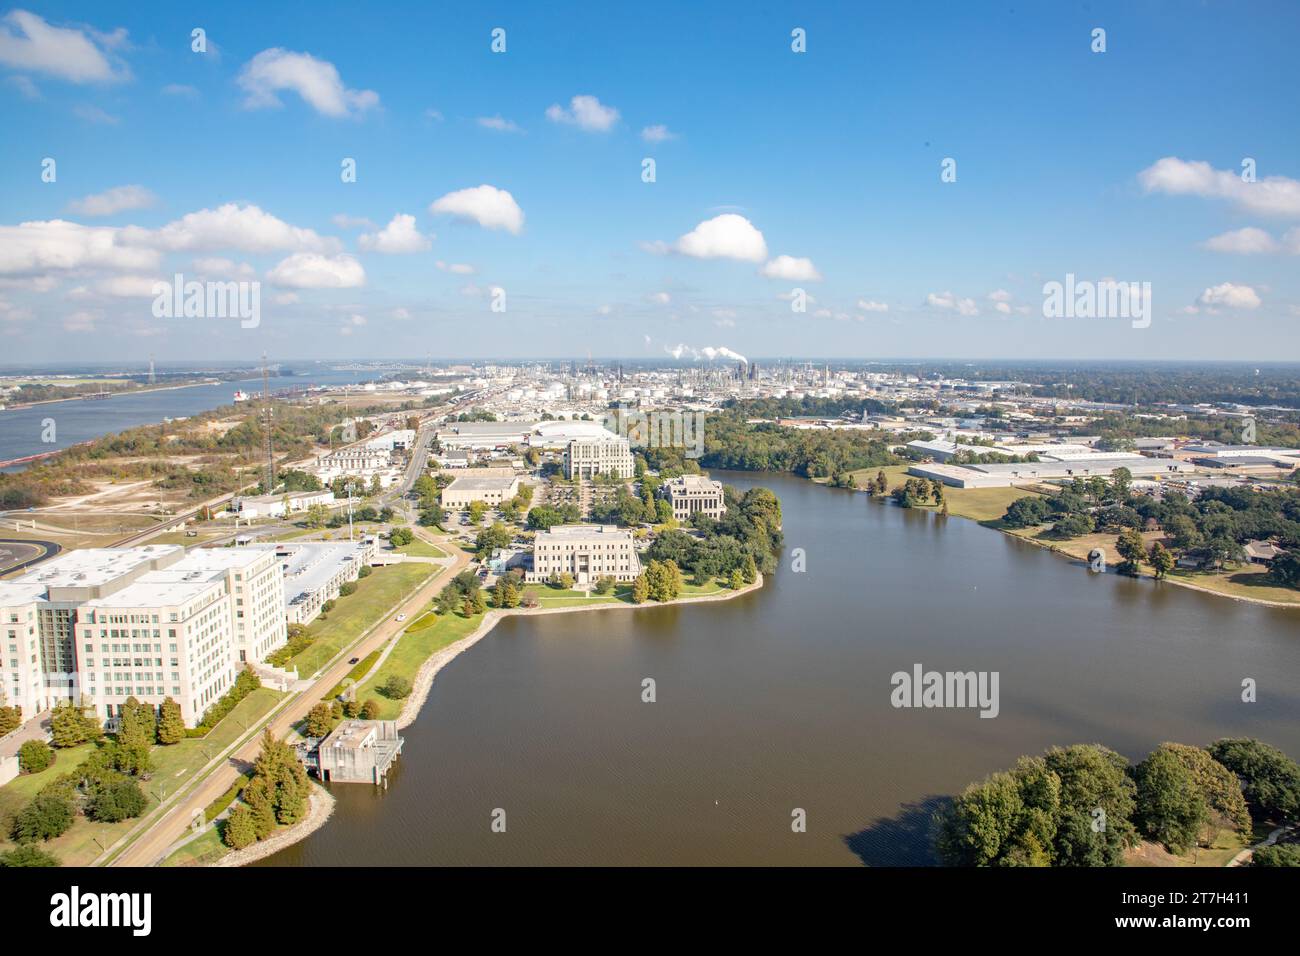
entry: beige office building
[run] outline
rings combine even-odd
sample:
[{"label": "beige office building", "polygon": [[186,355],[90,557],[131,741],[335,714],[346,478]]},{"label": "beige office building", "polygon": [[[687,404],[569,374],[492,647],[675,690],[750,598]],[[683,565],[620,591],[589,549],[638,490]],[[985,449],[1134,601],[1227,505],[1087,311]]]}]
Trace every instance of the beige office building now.
[{"label": "beige office building", "polygon": [[282,573],[273,553],[245,548],[185,550],[172,544],[119,549],[86,549],[64,553],[16,579],[0,583],[0,677],[8,702],[21,704],[28,719],[66,700],[82,702],[107,722],[117,718],[128,696],[158,707],[168,696],[179,702],[186,725],[191,727],[233,684],[241,661],[259,661],[286,640]]},{"label": "beige office building", "polygon": [[685,475],[665,481],[661,487],[662,492],[671,505],[674,519],[685,522],[695,515],[702,513],[714,519],[720,519],[726,511],[723,487],[721,483],[701,475]]},{"label": "beige office building", "polygon": [[570,441],[566,447],[564,461],[565,476],[571,480],[577,478],[591,478],[598,474],[612,475],[624,479],[631,478],[634,473],[634,463],[628,439],[616,436],[611,433],[609,437],[581,438]]},{"label": "beige office building", "polygon": [[526,574],[526,581],[543,583],[553,574],[572,574],[577,585],[592,584],[601,577],[610,576],[619,581],[632,581],[641,571],[638,553],[634,550],[632,532],[610,525],[560,525],[537,534],[534,541],[532,570]]},{"label": "beige office building", "polygon": [[512,474],[508,476],[482,476],[476,473],[487,469],[470,469],[467,473],[457,477],[441,492],[441,503],[446,508],[454,510],[465,510],[474,500],[495,507],[512,498],[517,494],[520,486],[520,479]]}]

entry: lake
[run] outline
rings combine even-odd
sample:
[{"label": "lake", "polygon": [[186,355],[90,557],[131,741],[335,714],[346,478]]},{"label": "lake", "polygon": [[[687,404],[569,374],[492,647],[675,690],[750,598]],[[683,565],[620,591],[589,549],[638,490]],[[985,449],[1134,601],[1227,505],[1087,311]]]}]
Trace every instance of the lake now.
[{"label": "lake", "polygon": [[[770,486],[782,499],[786,540],[780,568],[762,589],[729,602],[509,619],[442,670],[417,721],[405,731],[405,751],[386,792],[364,785],[335,785],[336,813],[318,833],[264,861],[264,865],[763,865],[897,865],[930,862],[927,833],[934,800],[1054,744],[1101,742],[1137,760],[1164,740],[1204,745],[1221,736],[1250,735],[1300,756],[1300,612],[1248,605],[1157,582],[1089,573],[1084,566],[967,521],[899,507],[788,476],[714,472],[725,483]],[[920,663],[928,670],[1000,672],[1000,714],[983,720],[974,709],[894,709],[890,676]],[[1241,702],[1242,679],[1258,681],[1258,703]],[[657,702],[641,702],[642,679],[655,679]],[[806,811],[807,833],[790,829],[794,809]],[[507,832],[492,833],[491,814],[503,808]],[[790,571],[796,548],[806,554],[806,572]]]}]

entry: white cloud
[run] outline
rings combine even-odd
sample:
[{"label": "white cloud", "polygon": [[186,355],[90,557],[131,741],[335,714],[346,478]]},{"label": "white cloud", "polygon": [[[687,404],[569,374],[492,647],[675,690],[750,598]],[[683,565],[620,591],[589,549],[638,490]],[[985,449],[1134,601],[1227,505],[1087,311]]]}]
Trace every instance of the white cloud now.
[{"label": "white cloud", "polygon": [[424,111],[424,116],[429,119],[440,122],[444,120],[444,117],[440,110],[429,108]]},{"label": "white cloud", "polygon": [[1268,233],[1256,227],[1246,227],[1241,229],[1227,232],[1211,238],[1205,241],[1204,247],[1211,251],[1244,255],[1274,253],[1279,251],[1280,247],[1276,240]]},{"label": "white cloud", "polygon": [[289,305],[296,304],[301,300],[297,293],[282,293],[275,295],[273,301],[279,305]]},{"label": "white cloud", "polygon": [[1203,306],[1212,309],[1220,308],[1235,309],[1254,309],[1260,306],[1261,299],[1252,287],[1225,282],[1213,287],[1206,288],[1197,301]]},{"label": "white cloud", "polygon": [[14,88],[25,98],[31,100],[38,100],[42,98],[40,91],[33,81],[29,77],[22,75],[14,75],[6,78],[6,83]]},{"label": "white cloud", "polygon": [[458,275],[468,275],[472,274],[476,271],[472,265],[460,263],[448,263],[441,260],[436,260],[435,265],[438,270]]},{"label": "white cloud", "polygon": [[88,268],[99,268],[129,271],[148,271],[156,268],[159,261],[158,253],[151,249],[133,248],[123,244],[123,230],[107,227],[92,227],[62,220],[24,222],[16,226],[0,226],[0,275],[38,275],[46,272]]},{"label": "white cloud", "polygon": [[345,214],[339,213],[332,216],[331,221],[337,228],[347,230],[357,228],[378,229],[378,225],[368,218],[364,217],[355,217]]},{"label": "white cloud", "polygon": [[43,73],[74,83],[100,83],[117,81],[129,77],[129,70],[109,51],[124,41],[127,33],[120,29],[109,35],[99,34],[77,28],[54,27],[39,16],[23,10],[13,10],[0,20],[0,64],[16,69]]},{"label": "white cloud", "polygon": [[254,253],[293,250],[300,251],[333,252],[340,246],[336,239],[321,236],[312,230],[293,226],[253,205],[226,203],[214,209],[203,209],[186,215],[156,230],[127,227],[122,234],[125,240],[136,244],[173,251],[228,248]]},{"label": "white cloud", "polygon": [[112,188],[102,193],[89,195],[69,203],[69,210],[90,217],[109,216],[123,211],[147,208],[156,204],[157,198],[145,187],[138,185],[127,185]]},{"label": "white cloud", "polygon": [[1230,201],[1243,210],[1258,214],[1288,217],[1300,217],[1300,181],[1280,176],[1267,177],[1252,183],[1243,181],[1238,172],[1230,170],[1215,170],[1205,161],[1186,161],[1173,157],[1165,157],[1139,173],[1138,180],[1147,192],[1161,192],[1174,195],[1193,195]]},{"label": "white cloud", "polygon": [[431,214],[448,214],[460,219],[472,220],[487,229],[504,229],[516,235],[523,229],[524,213],[508,191],[484,184],[479,186],[451,192],[434,201],[429,208]]},{"label": "white cloud", "polygon": [[481,117],[476,120],[478,125],[484,128],[500,132],[509,132],[513,133],[522,132],[521,128],[513,121],[497,115],[489,117]]},{"label": "white cloud", "polygon": [[732,213],[726,213],[700,223],[691,231],[680,237],[672,249],[681,254],[697,258],[724,258],[756,262],[764,260],[768,254],[763,234],[745,217]]},{"label": "white cloud", "polygon": [[120,118],[107,112],[100,107],[86,104],[80,104],[74,107],[73,112],[77,117],[90,123],[100,125],[116,125],[120,122]]},{"label": "white cloud", "polygon": [[399,320],[409,320],[411,317],[409,310],[403,307],[398,307],[394,309],[392,314],[394,319]]},{"label": "white cloud", "polygon": [[881,313],[890,311],[887,303],[864,299],[859,298],[856,303],[856,306],[860,311],[869,312]]},{"label": "white cloud", "polygon": [[252,266],[247,263],[237,263],[230,259],[222,257],[205,257],[193,259],[192,266],[200,275],[233,276],[248,278],[256,274]]},{"label": "white cloud", "polygon": [[779,255],[765,264],[760,271],[763,276],[770,278],[792,281],[820,281],[822,277],[810,259],[793,257],[786,255]]},{"label": "white cloud", "polygon": [[926,303],[933,307],[949,311],[957,311],[960,315],[969,316],[978,314],[978,308],[973,300],[969,298],[957,298],[952,292],[932,293],[927,294]]},{"label": "white cloud", "polygon": [[643,128],[640,134],[642,139],[646,142],[651,143],[659,143],[677,138],[677,134],[673,133],[666,125],[652,125]]},{"label": "white cloud", "polygon": [[429,250],[432,237],[421,234],[416,227],[415,216],[400,213],[395,215],[386,227],[378,232],[361,234],[358,241],[360,249],[387,254],[406,254]]},{"label": "white cloud", "polygon": [[603,105],[594,95],[575,95],[570,102],[568,111],[558,104],[554,104],[547,109],[546,116],[550,121],[575,125],[587,131],[607,132],[614,127],[621,115],[616,108]]},{"label": "white cloud", "polygon": [[95,328],[96,314],[89,311],[78,311],[69,315],[64,319],[63,326],[64,330],[71,333],[93,332]]},{"label": "white cloud", "polygon": [[259,53],[242,68],[237,81],[246,93],[245,104],[247,108],[277,107],[282,105],[277,93],[286,90],[295,92],[319,113],[333,117],[356,115],[379,104],[379,95],[372,90],[353,90],[345,87],[335,66],[330,62],[318,59],[306,53],[299,53],[272,47]]},{"label": "white cloud", "polygon": [[647,296],[648,301],[661,305],[667,305],[671,303],[672,297],[668,292],[660,291]]},{"label": "white cloud", "polygon": [[159,279],[154,277],[134,275],[111,276],[95,283],[94,291],[101,295],[122,298],[129,298],[152,297],[156,294],[154,288]]},{"label": "white cloud", "polygon": [[302,289],[315,288],[350,288],[364,285],[365,279],[364,269],[359,261],[346,254],[328,256],[307,252],[300,252],[290,256],[279,263],[267,273],[267,279],[277,286]]}]

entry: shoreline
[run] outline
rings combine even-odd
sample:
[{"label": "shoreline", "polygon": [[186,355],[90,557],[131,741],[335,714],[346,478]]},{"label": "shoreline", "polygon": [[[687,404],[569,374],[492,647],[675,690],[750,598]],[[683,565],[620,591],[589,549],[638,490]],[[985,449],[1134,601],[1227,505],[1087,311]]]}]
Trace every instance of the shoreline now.
[{"label": "shoreline", "polygon": [[[1185,579],[1169,576],[1159,579],[1146,572],[1142,572],[1135,579],[1169,584],[1197,591],[1211,596],[1248,604],[1285,610],[1300,610],[1300,602],[1286,602],[1226,593]],[[987,530],[991,530],[1011,539],[1031,545],[1077,563],[1087,563],[1084,559],[1071,554],[1055,542],[1044,541],[1016,534],[1008,529],[991,527],[983,521],[951,512],[949,516],[972,522]],[[939,515],[936,508],[927,505],[913,510],[923,510]],[[886,500],[878,496],[869,494],[868,498]],[[863,488],[854,488],[854,493],[865,492]],[[814,483],[829,487],[823,483],[814,481]],[[1104,573],[1113,573],[1109,569]]]},{"label": "shoreline", "polygon": [[582,605],[573,607],[523,609],[519,608],[489,610],[478,628],[458,641],[436,652],[421,665],[412,684],[412,690],[396,720],[398,729],[403,729],[414,722],[427,700],[438,672],[452,660],[491,632],[500,621],[510,616],[536,616],[606,610],[634,610],[730,600],[761,588],[766,581],[761,571],[754,582],[736,591],[728,590],[718,594],[679,598],[669,602],[649,602],[642,604],[611,603]]},{"label": "shoreline", "polygon": [[265,858],[309,836],[324,825],[332,815],[337,800],[323,787],[313,780],[308,812],[300,821],[287,829],[273,834],[265,840],[259,841],[241,850],[232,850],[207,866],[214,868],[225,867],[240,867]]},{"label": "shoreline", "polygon": [[[567,607],[526,609],[518,608],[489,610],[475,630],[452,644],[437,651],[422,663],[413,682],[412,690],[396,720],[397,729],[404,729],[412,724],[427,701],[437,674],[451,661],[486,637],[500,621],[510,616],[537,616],[607,610],[631,611],[689,604],[730,600],[761,588],[766,581],[761,571],[755,581],[739,590],[681,598],[668,602],[648,602],[644,604],[607,603]],[[206,865],[212,867],[237,867],[262,859],[305,839],[326,824],[333,811],[336,799],[323,787],[313,780],[313,795],[308,816],[291,828],[239,851],[231,851],[218,860]]]}]

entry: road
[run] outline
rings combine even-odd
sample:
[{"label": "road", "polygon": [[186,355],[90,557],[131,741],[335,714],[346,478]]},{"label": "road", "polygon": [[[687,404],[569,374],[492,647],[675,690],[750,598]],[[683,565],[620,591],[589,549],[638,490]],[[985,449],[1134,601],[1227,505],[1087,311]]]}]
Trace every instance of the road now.
[{"label": "road", "polygon": [[[195,810],[201,811],[228,790],[252,763],[260,751],[261,725],[243,745],[236,744],[234,752],[224,756],[219,766],[193,785],[140,835],[107,865],[113,866],[150,866],[161,862],[170,847],[185,834]],[[287,736],[297,722],[301,721],[328,690],[341,681],[352,668],[348,660],[354,657],[364,658],[403,630],[407,622],[398,623],[394,617],[400,612],[413,621],[431,602],[446,580],[458,573],[469,563],[470,556],[455,548],[452,562],[411,597],[392,610],[388,618],[361,641],[346,650],[306,689],[298,693],[289,704],[277,712],[268,725],[278,740]]]},{"label": "road", "polygon": [[0,575],[21,570],[29,566],[59,553],[61,546],[55,542],[27,539],[0,539]]}]

